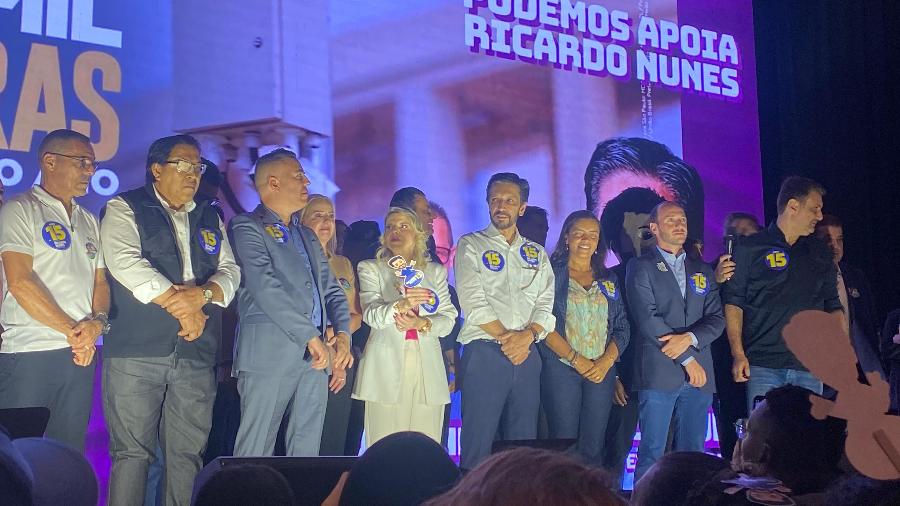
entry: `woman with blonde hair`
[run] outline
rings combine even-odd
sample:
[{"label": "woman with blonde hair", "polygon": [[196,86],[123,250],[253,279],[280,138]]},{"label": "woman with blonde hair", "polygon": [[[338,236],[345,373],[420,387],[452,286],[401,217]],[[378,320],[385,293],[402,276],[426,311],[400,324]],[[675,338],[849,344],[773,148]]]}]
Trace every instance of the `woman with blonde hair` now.
[{"label": "woman with blonde hair", "polygon": [[445,405],[450,402],[446,375],[438,337],[450,333],[458,313],[450,301],[446,269],[428,256],[426,242],[427,236],[415,213],[407,209],[391,207],[386,215],[381,244],[375,259],[360,262],[358,266],[362,319],[372,330],[360,360],[353,398],[365,401],[365,430],[367,447],[389,434],[404,431],[422,432],[439,443]]},{"label": "woman with blonde hair", "polygon": [[[350,332],[354,332],[360,327],[362,319],[355,273],[350,261],[346,257],[335,254],[336,236],[335,212],[333,202],[325,195],[313,194],[308,197],[308,203],[300,213],[300,222],[314,231],[329,261],[330,268],[344,291],[350,310]],[[355,376],[352,367],[345,368],[333,368],[329,388],[330,392],[326,409],[326,414],[320,446],[320,455],[343,455],[349,423],[351,406],[350,388],[344,388],[348,383],[352,385]],[[336,341],[330,325],[327,330],[326,343],[332,352],[343,346],[349,352],[351,345],[342,334]]]}]

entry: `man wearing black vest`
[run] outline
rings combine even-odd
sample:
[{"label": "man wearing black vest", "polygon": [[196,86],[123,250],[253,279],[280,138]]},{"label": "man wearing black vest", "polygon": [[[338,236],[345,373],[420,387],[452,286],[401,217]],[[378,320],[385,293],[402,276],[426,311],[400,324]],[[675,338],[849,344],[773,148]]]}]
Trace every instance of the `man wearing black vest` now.
[{"label": "man wearing black vest", "polygon": [[241,278],[218,213],[206,200],[194,201],[203,169],[197,140],[185,134],[157,139],[150,147],[147,159],[147,185],[118,195],[107,204],[101,227],[101,241],[109,241],[102,248],[108,263],[112,301],[110,316],[111,331],[105,336],[103,374],[104,412],[109,430],[112,462],[109,489],[109,504],[142,504],[149,465],[159,436],[165,464],[165,505],[189,504],[194,479],[202,464],[201,456],[207,441],[216,389],[213,366],[220,339],[222,310],[231,300]]}]

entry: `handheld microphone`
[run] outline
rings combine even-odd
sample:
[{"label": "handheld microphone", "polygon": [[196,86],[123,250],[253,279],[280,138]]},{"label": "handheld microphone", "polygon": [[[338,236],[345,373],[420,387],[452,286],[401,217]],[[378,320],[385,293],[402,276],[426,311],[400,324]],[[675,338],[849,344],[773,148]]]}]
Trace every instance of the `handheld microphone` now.
[{"label": "handheld microphone", "polygon": [[736,237],[734,234],[730,234],[725,237],[725,250],[727,255],[733,255],[734,241],[735,243]]}]

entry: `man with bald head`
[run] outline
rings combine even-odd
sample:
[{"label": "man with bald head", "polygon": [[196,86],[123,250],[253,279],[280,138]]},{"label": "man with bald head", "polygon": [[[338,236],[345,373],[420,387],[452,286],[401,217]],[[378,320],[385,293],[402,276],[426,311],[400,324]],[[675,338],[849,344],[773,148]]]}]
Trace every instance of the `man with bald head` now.
[{"label": "man with bald head", "polygon": [[150,464],[159,440],[164,462],[165,504],[189,504],[194,480],[200,468],[211,425],[216,389],[214,363],[221,336],[222,314],[235,292],[241,278],[217,210],[208,200],[196,198],[200,177],[205,170],[197,141],[189,135],[175,135],[155,140],[147,152],[147,185],[120,194],[108,202],[100,228],[109,269],[112,299],[111,328],[104,342],[103,388],[104,392],[104,412],[109,430],[112,462],[109,489],[109,504],[142,504]]},{"label": "man with bald head", "polygon": [[243,280],[239,293],[240,328],[237,339],[232,374],[237,377],[241,403],[241,419],[234,450],[235,456],[272,456],[279,426],[289,406],[286,440],[287,456],[318,456],[328,394],[328,376],[325,370],[331,360],[323,339],[327,325],[333,327],[338,351],[333,360],[334,367],[346,367],[352,363],[349,347],[349,307],[343,290],[330,269],[327,257],[313,231],[301,225],[298,214],[307,204],[309,180],[294,153],[285,149],[278,149],[257,160],[254,180],[261,202],[254,211],[236,216],[230,223],[230,233]]},{"label": "man with bald head", "polygon": [[0,408],[33,407],[42,406],[51,409],[46,435],[83,452],[85,433],[90,414],[94,372],[94,344],[106,326],[109,307],[109,291],[99,239],[99,228],[96,217],[75,202],[74,198],[84,196],[96,167],[94,152],[88,137],[70,130],[55,130],[45,137],[38,150],[42,183],[11,199],[0,211],[0,253],[7,281],[0,318],[4,331],[0,354]]}]

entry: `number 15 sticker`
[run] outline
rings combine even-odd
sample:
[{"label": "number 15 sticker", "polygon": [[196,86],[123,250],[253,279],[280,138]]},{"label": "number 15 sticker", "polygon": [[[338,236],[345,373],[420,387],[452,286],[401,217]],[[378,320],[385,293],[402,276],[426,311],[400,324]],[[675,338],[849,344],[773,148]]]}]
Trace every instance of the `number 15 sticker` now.
[{"label": "number 15 sticker", "polygon": [[784,250],[778,249],[773,249],[768,252],[764,258],[765,263],[770,269],[778,271],[786,269],[789,264],[789,256]]}]

